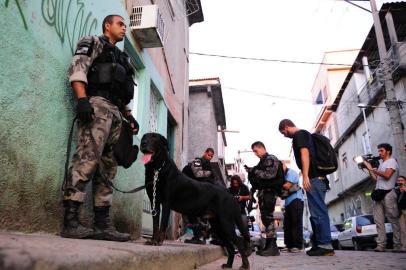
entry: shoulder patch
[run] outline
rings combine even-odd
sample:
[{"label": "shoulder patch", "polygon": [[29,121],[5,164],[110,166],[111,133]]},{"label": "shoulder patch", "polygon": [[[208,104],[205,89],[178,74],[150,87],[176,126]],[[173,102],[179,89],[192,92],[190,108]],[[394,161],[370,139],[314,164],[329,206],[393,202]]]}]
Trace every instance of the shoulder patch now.
[{"label": "shoulder patch", "polygon": [[196,166],[201,166],[202,165],[201,160],[197,159],[193,161],[193,165]]},{"label": "shoulder patch", "polygon": [[93,51],[94,41],[93,37],[89,36],[90,37],[85,37],[80,40],[77,45],[76,52],[75,50],[75,55],[82,55],[91,56],[91,55]]}]

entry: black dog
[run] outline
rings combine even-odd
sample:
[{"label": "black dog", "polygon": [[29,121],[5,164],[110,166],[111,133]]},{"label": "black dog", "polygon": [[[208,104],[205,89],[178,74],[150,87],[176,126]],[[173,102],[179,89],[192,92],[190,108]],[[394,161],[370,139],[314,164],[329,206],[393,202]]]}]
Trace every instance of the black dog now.
[{"label": "black dog", "polygon": [[[166,235],[166,231],[168,224],[170,209],[186,215],[194,217],[203,216],[210,216],[210,224],[212,228],[223,242],[228,252],[228,257],[227,264],[223,264],[221,268],[231,268],[233,263],[235,250],[233,244],[236,246],[242,257],[242,265],[239,270],[245,270],[249,269],[249,264],[248,257],[251,253],[250,240],[248,229],[244,224],[241,217],[239,206],[231,194],[224,188],[213,184],[196,181],[186,176],[179,171],[174,162],[170,159],[169,152],[168,142],[162,135],[155,133],[147,133],[142,138],[140,146],[140,150],[144,153],[143,161],[146,169],[145,174],[146,174],[145,183],[147,187],[147,193],[151,203],[153,215],[153,231],[152,240],[146,243],[152,245],[162,245]],[[237,236],[235,230],[235,225],[239,229],[244,240]],[[159,218],[162,206],[162,215],[161,224],[159,227]]]}]

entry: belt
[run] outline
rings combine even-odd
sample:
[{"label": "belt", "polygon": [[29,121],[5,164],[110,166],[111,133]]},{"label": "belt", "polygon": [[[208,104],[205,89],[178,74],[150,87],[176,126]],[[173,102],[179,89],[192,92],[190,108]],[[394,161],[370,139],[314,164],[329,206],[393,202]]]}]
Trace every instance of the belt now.
[{"label": "belt", "polygon": [[117,97],[118,96],[112,94],[110,90],[90,90],[89,92],[89,96],[99,96],[104,98],[108,100],[113,104],[119,108],[119,110],[120,110],[124,109],[125,105],[121,100],[121,99]]},{"label": "belt", "polygon": [[317,178],[315,179],[323,180],[327,179],[326,176],[319,176],[314,178]]},{"label": "belt", "polygon": [[110,91],[104,90],[91,90],[89,94],[91,96],[99,96],[104,98],[110,100],[111,96]]}]

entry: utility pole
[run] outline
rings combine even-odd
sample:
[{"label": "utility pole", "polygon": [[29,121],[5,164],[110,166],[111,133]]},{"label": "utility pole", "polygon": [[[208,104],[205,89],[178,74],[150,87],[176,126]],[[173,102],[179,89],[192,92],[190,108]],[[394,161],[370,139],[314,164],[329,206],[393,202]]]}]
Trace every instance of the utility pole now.
[{"label": "utility pole", "polygon": [[404,133],[402,125],[400,112],[399,107],[399,103],[396,98],[391,68],[386,58],[387,54],[382,28],[379,16],[379,12],[377,11],[376,2],[375,0],[370,0],[371,9],[373,17],[374,25],[376,36],[382,71],[384,80],[385,92],[385,104],[388,111],[392,128],[397,155],[397,159],[400,169],[400,174],[405,175],[406,173],[406,152],[404,149]]}]

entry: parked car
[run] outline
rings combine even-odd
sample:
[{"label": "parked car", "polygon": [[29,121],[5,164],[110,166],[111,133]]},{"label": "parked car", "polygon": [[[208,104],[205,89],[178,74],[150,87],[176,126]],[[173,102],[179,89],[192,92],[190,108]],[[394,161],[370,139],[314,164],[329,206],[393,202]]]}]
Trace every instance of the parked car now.
[{"label": "parked car", "polygon": [[[375,247],[376,245],[377,232],[375,223],[372,215],[361,215],[348,218],[344,222],[344,230],[338,234],[338,249],[348,248],[352,248],[355,250],[362,250],[367,247]],[[390,223],[385,223],[385,227],[387,235],[389,245],[391,244],[392,236],[392,228]]]},{"label": "parked car", "polygon": [[331,233],[332,245],[334,249],[338,249],[338,234],[343,231],[344,231],[344,224],[333,224],[335,225],[331,225],[330,228]]}]

